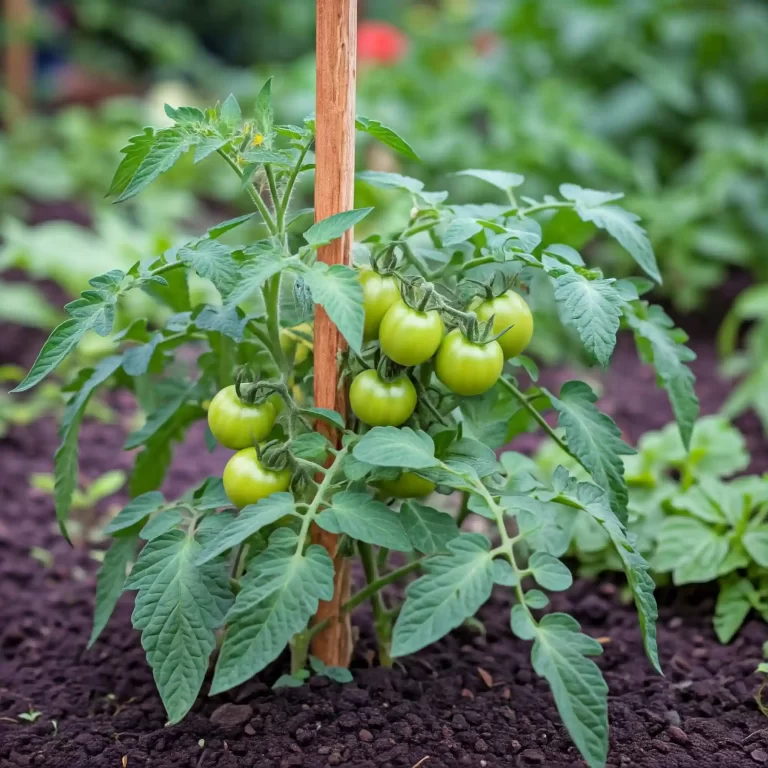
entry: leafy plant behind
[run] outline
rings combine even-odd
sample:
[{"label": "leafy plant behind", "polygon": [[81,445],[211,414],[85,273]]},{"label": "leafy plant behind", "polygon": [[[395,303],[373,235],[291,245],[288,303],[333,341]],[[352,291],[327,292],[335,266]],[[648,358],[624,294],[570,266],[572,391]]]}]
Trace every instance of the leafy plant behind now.
[{"label": "leafy plant behind", "polygon": [[[369,583],[343,607],[347,612],[371,598],[381,661],[416,652],[471,618],[489,598],[495,583],[512,595],[511,631],[532,645],[532,667],[548,681],[568,731],[590,766],[604,765],[608,747],[606,686],[594,660],[602,648],[568,615],[537,613],[547,602],[541,590],[565,590],[573,578],[563,562],[573,521],[586,514],[615,547],[633,591],[649,661],[659,670],[655,630],[656,608],[647,564],[626,533],[628,490],[621,457],[632,453],[586,383],[568,382],[556,393],[534,386],[522,392],[514,375],[521,369],[536,379],[536,364],[520,354],[485,395],[460,398],[436,380],[429,360],[412,369],[395,368],[418,390],[418,406],[404,426],[344,427],[346,415],[311,407],[311,333],[298,326],[321,304],[350,346],[343,365],[347,377],[369,368],[390,369],[376,342],[363,339],[364,298],[358,269],[317,262],[317,250],[368,215],[369,208],[343,212],[302,230],[291,202],[297,178],[312,169],[313,119],[290,127],[275,124],[268,81],[246,120],[233,96],[213,109],[166,108],[174,126],[142,132],[128,143],[110,191],[118,201],[136,196],[190,152],[197,162],[217,154],[236,174],[262,222],[263,239],[228,245],[254,213],[222,223],[184,245],[92,278],[89,289],[64,308],[68,318],[54,329],[17,392],[40,384],[91,331],[116,341],[116,352],[75,375],[56,453],[54,491],[58,521],[65,535],[77,479],[79,427],[89,400],[99,388],[113,384],[133,390],[147,420],[126,438],[125,449],[139,449],[129,484],[132,500],[106,527],[113,540],[98,578],[95,643],[123,589],[137,592],[133,619],[172,723],[186,716],[202,685],[218,629],[227,626],[210,691],[223,692],[262,671],[291,643],[291,678],[302,679],[310,639],[324,624],[310,624],[319,604],[333,595],[334,565],[326,550],[309,542],[311,524],[341,535],[345,552],[358,551]],[[615,238],[651,280],[660,278],[653,251],[636,217],[617,204],[621,196],[564,184],[558,194],[536,199],[521,194],[522,175],[472,168],[461,172],[500,191],[503,204],[455,205],[414,178],[382,173],[363,175],[365,183],[403,191],[413,206],[408,221],[398,233],[373,235],[355,248],[356,257],[393,276],[407,301],[434,308],[448,324],[488,344],[488,331],[466,307],[477,293],[530,284],[533,275],[550,283],[563,316],[595,363],[608,364],[619,327],[631,329],[643,360],[654,365],[675,409],[682,445],[687,449],[698,409],[684,336],[660,310],[639,297],[651,281],[608,279],[569,246],[545,241],[538,216],[565,209]],[[177,500],[158,492],[178,441],[201,419],[214,392],[232,382],[237,370],[238,393],[254,403],[281,398],[281,415],[257,454],[268,469],[292,472],[291,490],[271,494],[235,512],[219,478],[209,478]],[[545,430],[587,473],[582,481],[560,466],[549,483],[520,483],[488,446],[537,425]],[[460,520],[424,503],[398,504],[371,484],[395,480],[403,471],[434,484],[440,493],[462,492],[468,513],[483,515],[496,527],[495,540],[459,529]],[[140,319],[114,334],[115,315],[126,296],[140,290],[174,313],[159,328]],[[377,121],[360,117],[356,128],[410,157],[416,153],[400,136]],[[416,572],[394,622],[381,588]],[[188,286],[193,275],[212,284],[219,298],[208,303],[193,299]],[[177,351],[188,345],[197,352],[193,371],[174,366]],[[337,446],[312,429],[311,419],[327,423],[343,437]],[[406,566],[389,565],[389,550],[412,553]],[[559,433],[540,414],[549,410],[557,418]]]}]

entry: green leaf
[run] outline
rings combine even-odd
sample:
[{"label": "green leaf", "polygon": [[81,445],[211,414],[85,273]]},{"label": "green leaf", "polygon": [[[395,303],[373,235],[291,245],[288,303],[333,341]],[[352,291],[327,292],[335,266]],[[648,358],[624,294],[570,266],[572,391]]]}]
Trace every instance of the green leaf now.
[{"label": "green leaf", "polygon": [[344,419],[340,414],[333,410],[325,408],[313,407],[300,409],[301,414],[312,419],[319,419],[341,430],[345,428]]},{"label": "green leaf", "polygon": [[148,415],[145,424],[139,429],[127,436],[124,446],[124,450],[130,450],[145,444],[167,426],[178,413],[190,397],[194,384],[188,388],[180,391],[160,407]]},{"label": "green leaf", "polygon": [[409,192],[415,194],[421,191],[424,187],[424,183],[417,179],[405,176],[399,174],[380,171],[361,171],[356,174],[357,179],[376,187],[386,189],[401,189]]},{"label": "green leaf", "polygon": [[231,92],[222,104],[220,111],[220,119],[225,122],[239,124],[242,119],[242,114],[240,106],[235,96]]},{"label": "green leaf", "polygon": [[204,136],[199,139],[199,143],[195,146],[193,162],[196,164],[207,158],[207,157],[221,149],[231,141],[230,137],[210,136]]},{"label": "green leaf", "polygon": [[532,663],[536,673],[547,680],[551,688],[558,711],[571,737],[590,768],[604,768],[608,750],[607,686],[597,665],[587,657],[602,654],[602,648],[597,641],[580,633],[571,625],[557,619],[563,614],[552,614],[544,617],[536,629],[536,636],[531,655]]},{"label": "green leaf", "polygon": [[343,265],[334,265],[330,267],[320,262],[316,262],[311,269],[304,272],[302,276],[311,293],[314,303],[321,305],[352,349],[357,352],[361,350],[363,338],[364,312],[362,288],[355,270]]},{"label": "green leaf", "polygon": [[225,221],[209,229],[207,234],[210,239],[216,239],[230,231],[253,219],[256,214],[254,213],[249,213]]},{"label": "green leaf", "polygon": [[441,462],[434,457],[434,444],[430,436],[421,431],[415,432],[410,428],[384,427],[374,427],[362,437],[353,450],[353,454],[356,459],[371,465],[381,467],[397,467],[407,469],[423,469],[436,466]]},{"label": "green leaf", "polygon": [[661,668],[658,653],[656,627],[658,612],[654,594],[655,584],[648,573],[649,565],[637,551],[627,535],[626,529],[612,510],[605,491],[589,483],[579,483],[576,487],[576,498],[590,517],[598,523],[608,535],[620,559],[637,608],[644,645],[648,658],[656,670],[661,674]]},{"label": "green leaf", "polygon": [[139,537],[146,541],[150,541],[172,530],[185,519],[182,513],[177,507],[172,509],[165,509],[150,519],[143,527],[139,533]]},{"label": "green leaf", "polygon": [[448,544],[449,554],[432,557],[425,561],[426,574],[408,586],[405,601],[396,622],[393,635],[392,655],[397,657],[413,653],[439,639],[458,626],[466,619],[473,616],[488,599],[492,591],[494,572],[489,542],[483,535],[468,533],[459,536]]},{"label": "green leaf", "polygon": [[616,289],[613,280],[589,280],[575,272],[570,272],[555,278],[555,298],[562,308],[564,321],[576,329],[586,349],[603,367],[607,366],[614,348],[622,314],[623,299]]},{"label": "green leaf", "polygon": [[525,593],[524,597],[526,605],[533,609],[542,609],[549,604],[549,599],[544,593],[537,589],[531,589]]},{"label": "green leaf", "polygon": [[448,552],[447,544],[460,535],[455,519],[451,515],[415,501],[409,500],[403,504],[400,510],[400,519],[414,549],[425,554],[436,554]]},{"label": "green leaf", "polygon": [[121,202],[134,196],[146,187],[160,175],[171,168],[180,158],[183,154],[200,141],[200,135],[191,132],[185,127],[174,126],[160,131],[155,135],[153,143],[139,165],[130,181],[118,196],[115,202]]},{"label": "green leaf", "polygon": [[97,574],[96,604],[95,609],[93,627],[87,648],[90,649],[94,644],[107,624],[122,592],[126,579],[129,566],[135,557],[137,540],[135,536],[114,539],[109,548],[105,554],[103,562]]},{"label": "green leaf", "polygon": [[222,479],[219,477],[210,476],[195,490],[192,496],[191,502],[195,509],[204,511],[231,506],[231,503],[228,498],[225,491]]},{"label": "green leaf", "polygon": [[287,674],[282,674],[272,686],[272,690],[276,690],[280,688],[298,688],[303,686],[307,678],[303,676],[300,677]]},{"label": "green leaf", "polygon": [[724,644],[729,643],[740,629],[747,617],[752,607],[751,598],[754,594],[754,588],[748,579],[732,579],[721,583],[715,608],[715,615],[713,621],[714,628],[719,641]]},{"label": "green leaf", "polygon": [[475,219],[465,218],[456,218],[451,220],[442,238],[443,246],[448,247],[457,245],[468,240],[473,236],[482,231],[483,227]]},{"label": "green leaf", "polygon": [[194,245],[189,244],[181,248],[178,253],[179,260],[193,269],[200,277],[209,279],[220,293],[224,296],[229,294],[238,281],[238,269],[237,264],[232,257],[230,249],[222,243],[214,239],[204,239]]},{"label": "green leaf", "polygon": [[520,639],[525,641],[532,640],[536,637],[537,629],[536,625],[529,611],[526,607],[518,603],[512,606],[510,617],[510,624],[513,634]]},{"label": "green leaf", "polygon": [[170,441],[162,434],[149,441],[137,456],[134,465],[129,482],[129,491],[132,496],[137,496],[160,487],[172,461],[172,449]]},{"label": "green leaf", "polygon": [[194,319],[194,324],[198,329],[211,332],[221,333],[238,343],[242,342],[245,328],[248,322],[248,318],[242,317],[235,306],[211,306],[205,305]]},{"label": "green leaf", "polygon": [[291,452],[295,457],[319,464],[324,464],[329,455],[329,450],[332,446],[324,435],[318,432],[307,432],[299,435],[292,439],[291,444]]},{"label": "green leaf", "polygon": [[675,585],[691,583],[705,583],[716,579],[721,564],[728,552],[729,547],[727,539],[699,520],[692,518],[673,515],[664,519],[658,533],[658,545],[651,562],[653,569],[663,573],[672,572]]},{"label": "green leaf", "polygon": [[110,197],[122,194],[134,176],[150,150],[155,140],[155,134],[153,128],[145,127],[142,134],[131,137],[127,145],[120,150],[124,156],[117,168],[106,197]]},{"label": "green leaf", "polygon": [[650,348],[650,358],[656,370],[661,384],[667,391],[685,448],[689,448],[694,425],[699,412],[699,401],[694,390],[695,377],[686,364],[697,357],[683,342],[688,339],[674,329],[673,322],[660,307],[652,306],[647,309],[647,317],[643,318],[636,313],[627,313],[627,319],[634,332],[638,348],[642,351],[642,343],[646,341]]},{"label": "green leaf", "polygon": [[226,305],[233,306],[249,298],[261,288],[267,280],[284,269],[285,263],[277,253],[262,252],[239,265],[234,288],[224,297]]},{"label": "green leaf", "polygon": [[400,136],[392,129],[383,125],[378,121],[369,119],[362,116],[358,116],[355,122],[355,126],[358,131],[365,132],[409,159],[419,162],[420,159],[411,146]]},{"label": "green leaf", "polygon": [[197,563],[202,565],[217,557],[226,551],[237,547],[252,535],[264,527],[276,522],[284,516],[291,515],[295,512],[294,500],[291,493],[273,493],[255,504],[244,507],[236,519],[229,524],[204,546]]},{"label": "green leaf", "polygon": [[235,605],[227,616],[228,632],[219,656],[210,695],[223,692],[254,676],[278,656],[293,636],[305,628],[310,618],[317,612],[319,599],[330,600],[333,595],[333,562],[324,548],[312,544],[304,554],[296,550],[297,539],[283,529],[273,534],[268,547],[250,563]]},{"label": "green leaf", "polygon": [[333,215],[316,223],[304,233],[304,237],[308,244],[314,248],[329,244],[332,241],[340,237],[347,231],[367,216],[374,209],[369,207],[346,211]]},{"label": "green leaf", "polygon": [[756,529],[747,532],[743,537],[742,541],[745,548],[754,561],[760,566],[764,568],[768,568],[768,526],[764,525]]},{"label": "green leaf", "polygon": [[444,462],[453,466],[460,464],[470,468],[482,479],[501,470],[494,451],[482,442],[468,437],[464,437],[459,440],[452,442],[441,458]]},{"label": "green leaf", "polygon": [[571,572],[560,560],[545,552],[534,552],[530,558],[528,566],[537,582],[544,588],[555,591],[561,591],[570,587],[573,581]]},{"label": "green leaf", "polygon": [[615,194],[583,189],[575,185],[570,184],[560,186],[560,191],[563,196],[575,202],[574,209],[583,221],[592,223],[611,234],[629,253],[635,261],[647,275],[661,285],[662,280],[653,250],[646,232],[639,224],[639,217],[616,205],[605,205],[605,203],[618,199]]},{"label": "green leaf", "polygon": [[191,708],[201,688],[208,666],[209,657],[216,646],[214,631],[223,625],[225,616],[232,601],[228,570],[223,559],[200,568],[195,565],[202,547],[195,539],[181,531],[171,531],[151,541],[143,548],[126,584],[126,590],[138,590],[132,619],[134,628],[142,631],[142,644],[153,671],[155,681],[171,722],[179,722]]},{"label": "green leaf", "polygon": [[272,132],[274,121],[274,115],[272,103],[272,78],[270,77],[262,87],[256,99],[254,106],[254,121],[256,130],[267,139]]},{"label": "green leaf", "polygon": [[504,586],[513,587],[517,586],[520,582],[520,578],[514,569],[508,561],[502,558],[496,558],[493,562],[494,583]]},{"label": "green leaf", "polygon": [[41,349],[35,361],[24,379],[10,392],[19,393],[32,388],[57,367],[76,347],[80,339],[88,328],[80,319],[70,318],[57,326],[51,333]]},{"label": "green leaf", "polygon": [[131,500],[109,523],[103,531],[107,534],[113,535],[143,522],[154,512],[166,503],[163,494],[157,491],[151,491]]},{"label": "green leaf", "polygon": [[514,188],[521,186],[524,183],[525,177],[516,173],[494,170],[472,169],[458,171],[455,175],[474,177],[494,186],[503,191],[508,192]]},{"label": "green leaf", "polygon": [[356,540],[402,552],[412,552],[411,543],[398,514],[382,503],[372,498],[369,494],[350,491],[342,491],[333,496],[331,507],[322,511],[315,519],[318,526],[327,531],[338,534],[343,533]]},{"label": "green leaf", "polygon": [[634,450],[621,439],[621,432],[611,418],[597,409],[594,404],[598,398],[586,383],[578,381],[569,381],[562,386],[559,399],[550,395],[552,405],[558,412],[558,426],[564,429],[566,442],[570,451],[582,462],[598,485],[606,491],[614,512],[622,523],[626,522],[627,514],[628,491],[624,477],[624,466],[621,456],[635,454]]}]

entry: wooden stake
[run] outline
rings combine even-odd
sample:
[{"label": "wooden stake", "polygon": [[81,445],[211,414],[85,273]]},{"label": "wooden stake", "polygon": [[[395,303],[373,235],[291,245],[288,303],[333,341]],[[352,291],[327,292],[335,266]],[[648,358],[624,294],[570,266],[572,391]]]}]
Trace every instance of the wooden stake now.
[{"label": "wooden stake", "polygon": [[32,50],[27,39],[32,18],[31,0],[4,0],[4,23],[6,39],[4,58],[5,87],[8,94],[9,103],[6,113],[9,123],[19,118],[29,105],[32,84],[33,70]]},{"label": "wooden stake", "polygon": [[[356,46],[356,0],[317,0],[316,5],[316,68],[316,140],[315,221],[354,208]],[[314,396],[317,407],[333,408],[343,415],[347,414],[347,400],[344,388],[339,386],[338,356],[344,347],[344,340],[321,307],[316,307],[314,332]],[[313,637],[312,652],[329,666],[347,666],[352,655],[351,628],[348,617],[330,623],[328,628]],[[340,607],[350,594],[349,562],[337,554],[338,537],[314,526],[312,533],[313,541],[325,547],[334,558],[335,574],[334,599],[321,604],[315,621],[338,616]],[[348,231],[344,236],[319,250],[319,260],[329,264],[347,264],[351,262],[352,231]]]}]

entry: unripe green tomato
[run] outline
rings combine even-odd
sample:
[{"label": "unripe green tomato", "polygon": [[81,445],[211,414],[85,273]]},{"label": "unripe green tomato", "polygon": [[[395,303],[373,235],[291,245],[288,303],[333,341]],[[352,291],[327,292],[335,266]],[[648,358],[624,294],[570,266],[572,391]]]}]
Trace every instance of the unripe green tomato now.
[{"label": "unripe green tomato", "polygon": [[307,359],[313,347],[313,343],[304,337],[313,338],[313,328],[311,324],[306,322],[289,328],[282,328],[280,331],[280,344],[284,354],[288,357],[295,346],[294,361],[294,365],[299,365]]},{"label": "unripe green tomato", "polygon": [[392,275],[381,275],[370,269],[360,270],[359,278],[363,291],[365,316],[364,325],[364,340],[369,341],[377,338],[382,319],[393,304],[400,300],[400,293],[397,281]]},{"label": "unripe green tomato", "polygon": [[350,387],[349,397],[351,409],[362,422],[371,426],[398,426],[404,423],[414,411],[417,401],[417,394],[413,384],[404,374],[391,382],[383,380],[375,370],[366,370],[356,376]]},{"label": "unripe green tomato", "polygon": [[529,344],[533,334],[534,326],[532,313],[526,301],[517,293],[511,290],[494,299],[484,300],[476,299],[470,307],[476,314],[479,320],[486,322],[494,315],[492,333],[497,334],[509,328],[498,340],[506,359],[515,357],[523,352]]},{"label": "unripe green tomato", "polygon": [[440,381],[456,394],[466,396],[478,395],[484,393],[494,385],[501,375],[504,363],[504,357],[501,347],[496,340],[480,344],[471,342],[457,327],[448,333],[441,345],[435,360],[435,371]]},{"label": "unripe green tomato", "polygon": [[291,481],[291,473],[289,469],[276,471],[265,468],[259,459],[255,447],[250,447],[239,451],[228,461],[223,473],[223,483],[225,492],[234,506],[241,508],[257,502],[273,493],[287,491]]},{"label": "unripe green tomato", "polygon": [[404,366],[414,366],[425,362],[433,356],[439,347],[444,335],[444,324],[437,310],[422,312],[412,309],[404,301],[400,300],[393,304],[384,316],[379,331],[379,338],[382,351],[393,361]]},{"label": "unripe green tomato", "polygon": [[275,421],[276,413],[273,404],[268,401],[258,405],[248,405],[238,398],[235,385],[230,385],[219,391],[212,400],[208,408],[208,423],[212,433],[219,443],[225,447],[235,450],[246,448],[267,437]]},{"label": "unripe green tomato", "polygon": [[398,498],[420,498],[428,495],[435,491],[436,485],[432,482],[412,472],[404,472],[400,477],[395,480],[384,480],[376,481],[373,485],[388,495]]}]

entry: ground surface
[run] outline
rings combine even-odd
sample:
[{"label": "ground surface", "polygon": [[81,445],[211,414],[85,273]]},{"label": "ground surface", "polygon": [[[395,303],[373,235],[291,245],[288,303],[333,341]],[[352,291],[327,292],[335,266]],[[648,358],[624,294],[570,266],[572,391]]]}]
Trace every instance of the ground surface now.
[{"label": "ground surface", "polygon": [[[500,592],[482,612],[487,637],[461,630],[391,671],[369,667],[366,654],[372,647],[364,631],[353,666],[355,682],[343,687],[315,677],[303,688],[272,692],[268,686],[284,670],[277,665],[251,684],[214,699],[201,697],[185,723],[168,728],[137,634],[130,626],[130,599],[122,601],[111,624],[92,651],[84,650],[90,630],[95,564],[85,547],[71,549],[56,532],[51,501],[28,491],[27,474],[50,469],[55,440],[55,425],[47,421],[27,431],[14,430],[0,447],[0,768],[182,768],[314,768],[342,765],[358,768],[409,768],[425,757],[424,768],[519,766],[583,767],[564,730],[546,687],[530,670],[528,644],[511,637],[506,597]],[[768,720],[760,714],[753,698],[760,681],[754,672],[766,634],[765,625],[751,621],[729,648],[718,645],[709,624],[711,597],[690,591],[662,607],[658,641],[666,677],[655,676],[644,658],[634,611],[620,606],[612,584],[594,585],[581,581],[554,606],[572,612],[590,634],[603,639],[605,652],[599,661],[610,688],[611,748],[608,765],[671,768],[768,765]],[[630,440],[669,421],[669,409],[650,372],[638,367],[628,345],[619,346],[619,361],[606,383],[603,405],[614,414]],[[84,428],[81,465],[89,477],[129,463],[120,450],[123,434],[121,427],[90,424]],[[705,343],[693,343],[701,357],[696,365],[704,413],[716,411],[728,388],[716,378],[714,352]],[[201,467],[220,468],[221,456],[208,456],[193,440],[176,463],[168,487],[178,491],[200,477]],[[0,336],[1,359],[29,364],[37,340],[8,331]],[[748,417],[740,422],[755,453],[754,470],[768,470],[768,451],[755,419]],[[50,569],[29,555],[33,546],[49,550],[54,558]],[[34,725],[17,721],[17,716],[31,708],[43,712]]]}]

